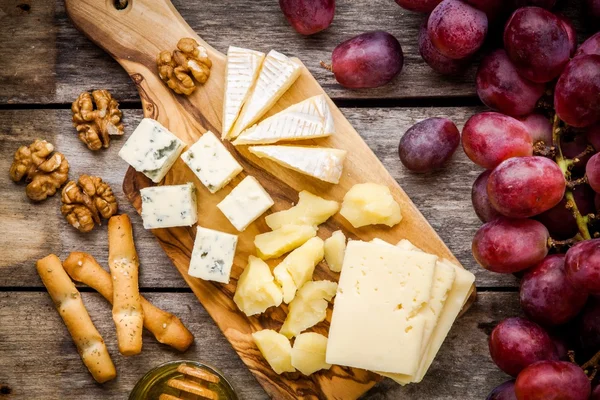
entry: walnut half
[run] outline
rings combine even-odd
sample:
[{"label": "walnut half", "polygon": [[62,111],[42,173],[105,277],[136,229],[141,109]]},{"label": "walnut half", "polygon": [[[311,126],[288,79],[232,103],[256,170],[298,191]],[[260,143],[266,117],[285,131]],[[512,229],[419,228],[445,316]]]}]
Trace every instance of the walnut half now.
[{"label": "walnut half", "polygon": [[86,144],[89,149],[93,151],[109,147],[111,135],[123,135],[122,113],[119,109],[119,104],[107,90],[96,90],[91,93],[87,92],[82,92],[79,96],[72,104],[73,119],[73,124],[77,131],[81,141]]},{"label": "walnut half", "polygon": [[26,188],[26,193],[29,198],[34,201],[41,201],[54,194],[68,179],[69,166],[68,162],[62,153],[58,152],[54,152],[54,146],[50,143],[44,140],[35,140],[30,146],[22,146],[16,151],[9,173],[12,180],[18,182],[24,179],[28,184]]},{"label": "walnut half", "polygon": [[212,63],[205,48],[197,43],[193,38],[181,38],[177,45],[178,49],[172,52],[167,51],[163,51],[158,55],[157,60],[158,69],[160,77],[175,93],[189,95],[194,91],[196,87],[194,79],[200,84],[204,84],[210,76],[210,70]]},{"label": "walnut half", "polygon": [[69,181],[63,189],[61,199],[62,201],[61,212],[68,222],[77,229],[82,232],[88,232],[92,230],[96,224],[101,225],[101,218],[107,219],[116,214],[118,208],[117,201],[110,186],[99,177],[86,175],[81,175],[78,181]]}]

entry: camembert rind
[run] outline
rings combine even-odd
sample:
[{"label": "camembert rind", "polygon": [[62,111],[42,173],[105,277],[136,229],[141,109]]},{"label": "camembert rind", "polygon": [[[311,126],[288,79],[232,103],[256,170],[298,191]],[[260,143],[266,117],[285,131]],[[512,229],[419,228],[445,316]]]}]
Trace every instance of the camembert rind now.
[{"label": "camembert rind", "polygon": [[159,183],[165,176],[177,159],[185,147],[185,143],[158,122],[158,121],[148,118],[144,118],[130,136],[119,152],[119,156],[137,171],[142,173],[156,183]]},{"label": "camembert rind", "polygon": [[241,133],[233,143],[234,145],[259,144],[270,144],[282,141],[293,141],[322,138],[332,135],[335,131],[334,120],[328,105],[326,96],[322,94],[313,97],[291,106],[284,110],[264,120]]},{"label": "camembert rind", "polygon": [[244,104],[251,92],[251,89],[257,78],[265,56],[265,54],[261,52],[248,49],[230,46],[227,53],[227,59],[225,85],[225,95],[223,107],[223,117],[222,138],[226,138],[234,124]]},{"label": "camembert rind", "polygon": [[300,75],[303,67],[301,63],[297,60],[292,59],[272,49],[267,55],[264,61],[256,82],[243,106],[238,118],[235,123],[227,138],[232,139],[236,137],[245,129],[258,121],[277,101],[291,86]]},{"label": "camembert rind", "polygon": [[200,137],[200,139],[181,155],[182,159],[194,173],[202,183],[211,193],[215,193],[226,185],[244,169],[242,167],[226,148],[223,144],[211,131],[208,131]]},{"label": "camembert rind", "polygon": [[226,284],[229,283],[230,275],[238,239],[237,235],[234,235],[198,226],[189,268],[188,275],[205,280],[218,282]]},{"label": "camembert rind", "polygon": [[256,179],[251,176],[246,176],[217,206],[229,220],[238,231],[244,231],[248,225],[258,218],[274,204],[273,200]]},{"label": "camembert rind", "polygon": [[197,222],[197,208],[196,189],[192,183],[188,183],[181,185],[157,186],[144,188],[140,190],[142,202],[142,209],[141,214],[143,221],[143,225],[145,229],[153,229],[186,226],[191,226]]},{"label": "camembert rind", "polygon": [[266,158],[295,171],[318,179],[330,183],[338,184],[342,174],[343,168],[343,164],[346,154],[345,150],[313,146],[270,145],[265,146],[253,146],[249,147],[249,151],[260,158]]}]

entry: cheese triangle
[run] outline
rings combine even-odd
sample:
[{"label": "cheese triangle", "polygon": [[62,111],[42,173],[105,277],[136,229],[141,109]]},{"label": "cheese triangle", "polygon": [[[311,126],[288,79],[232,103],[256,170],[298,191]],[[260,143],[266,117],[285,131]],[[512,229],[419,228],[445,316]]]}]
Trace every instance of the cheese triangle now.
[{"label": "cheese triangle", "polygon": [[246,128],[258,121],[277,101],[290,87],[299,76],[302,70],[302,65],[299,61],[291,59],[275,50],[271,50],[267,55],[264,61],[257,80],[242,108],[241,112],[227,138],[232,139],[236,137]]},{"label": "cheese triangle", "polygon": [[234,145],[251,144],[269,144],[286,140],[290,141],[320,138],[329,136],[335,132],[334,121],[325,95],[321,94],[310,98],[291,106],[284,110],[264,120],[241,133],[233,143]]},{"label": "cheese triangle", "polygon": [[271,146],[253,146],[249,147],[249,151],[259,157],[269,159],[285,167],[309,176],[314,177],[323,181],[337,184],[341,176],[343,168],[343,162],[346,155],[346,151],[337,149],[314,146],[305,146],[273,145]]},{"label": "cheese triangle", "polygon": [[233,126],[240,112],[245,101],[251,92],[251,89],[257,78],[262,64],[265,57],[264,53],[252,50],[230,46],[227,55],[227,59],[225,85],[225,92],[223,108],[223,118],[222,137],[225,138]]}]

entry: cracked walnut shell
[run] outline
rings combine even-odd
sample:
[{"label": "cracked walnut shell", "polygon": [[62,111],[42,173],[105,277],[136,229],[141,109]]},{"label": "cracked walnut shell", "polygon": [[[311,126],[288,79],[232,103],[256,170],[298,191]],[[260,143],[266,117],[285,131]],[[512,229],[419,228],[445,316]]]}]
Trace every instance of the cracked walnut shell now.
[{"label": "cracked walnut shell", "polygon": [[74,227],[82,232],[88,232],[92,230],[96,224],[101,225],[101,217],[107,219],[116,213],[118,208],[116,199],[110,186],[99,177],[86,175],[81,175],[78,181],[69,181],[63,189],[61,199],[63,204],[61,207],[61,212],[68,222]]},{"label": "cracked walnut shell", "polygon": [[119,104],[111,95],[107,90],[96,90],[91,93],[87,92],[82,92],[79,96],[72,104],[73,119],[73,124],[77,131],[81,141],[86,144],[89,149],[94,151],[103,148],[108,148],[110,143],[110,136],[115,135],[119,136],[123,134],[122,113],[119,109]]},{"label": "cracked walnut shell", "polygon": [[175,93],[189,95],[194,91],[196,87],[194,79],[200,84],[204,84],[210,76],[210,70],[212,63],[208,56],[206,49],[191,38],[184,38],[179,40],[177,47],[178,49],[173,52],[163,51],[158,55],[157,60],[158,69],[160,77]]},{"label": "cracked walnut shell", "polygon": [[24,179],[28,184],[26,188],[26,193],[29,198],[34,201],[41,201],[54,194],[68,180],[69,165],[63,154],[59,152],[54,152],[54,146],[50,143],[44,140],[35,140],[30,146],[22,146],[15,152],[14,159],[9,172],[11,179],[17,183]]}]

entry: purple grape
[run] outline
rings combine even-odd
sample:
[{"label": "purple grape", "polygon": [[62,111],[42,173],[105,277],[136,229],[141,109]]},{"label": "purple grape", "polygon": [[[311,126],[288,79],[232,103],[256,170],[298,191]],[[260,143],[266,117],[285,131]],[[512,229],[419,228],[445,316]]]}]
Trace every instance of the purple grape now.
[{"label": "purple grape", "polygon": [[586,140],[593,146],[596,151],[600,151],[600,124],[597,124],[590,127],[586,130]]},{"label": "purple grape", "polygon": [[595,385],[594,390],[593,388],[591,396],[589,400],[600,400],[600,384],[596,386]]},{"label": "purple grape", "polygon": [[556,352],[559,360],[564,361],[570,360],[569,359],[569,351],[567,343],[564,339],[555,336],[551,336],[551,338],[555,346]]},{"label": "purple grape", "polygon": [[516,8],[530,6],[534,6],[544,8],[549,10],[553,8],[558,0],[515,0],[514,5]]},{"label": "purple grape", "polygon": [[590,145],[585,135],[576,135],[569,141],[561,137],[561,148],[564,156],[570,159],[578,158],[578,161],[574,163],[572,169],[571,168],[572,175],[582,175],[585,171],[585,167],[592,155],[592,153],[588,153],[582,156],[580,156],[583,152],[587,150]]},{"label": "purple grape", "polygon": [[582,291],[586,291],[593,295],[600,295],[600,239],[592,239],[579,242],[570,248],[566,253],[565,264],[567,276],[572,283]]},{"label": "purple grape", "polygon": [[444,118],[430,118],[414,124],[402,137],[399,144],[399,153],[400,159],[404,166],[410,170],[416,172],[429,172],[442,166],[453,154],[456,150],[460,142],[460,133],[453,122]]},{"label": "purple grape", "polygon": [[530,319],[544,326],[553,326],[562,324],[571,320],[583,309],[588,297],[587,293],[574,286],[566,277],[565,266],[565,257],[562,253],[548,256],[536,266],[528,270],[521,282],[520,291],[520,301],[522,309]]},{"label": "purple grape", "polygon": [[299,33],[305,35],[310,35],[321,31],[327,28],[333,20],[335,12],[335,0],[279,0],[280,7],[285,17],[291,26]]},{"label": "purple grape", "polygon": [[600,347],[600,300],[596,297],[591,296],[588,301],[581,315],[580,315],[576,329],[577,338],[582,351],[587,355],[596,353]]},{"label": "purple grape", "polygon": [[500,369],[511,376],[515,377],[527,367],[537,362],[547,360],[557,360],[558,358],[554,344],[550,337],[544,329],[538,325],[524,318],[516,317],[506,319],[499,323],[492,332],[489,339],[489,348],[492,359]]},{"label": "purple grape", "polygon": [[505,0],[464,0],[465,2],[482,11],[485,13],[489,21],[493,20],[505,13],[506,7]]},{"label": "purple grape", "polygon": [[598,29],[600,22],[600,0],[586,0],[585,5],[586,3],[586,14],[588,18],[592,25]]},{"label": "purple grape", "polygon": [[577,48],[576,56],[583,55],[600,55],[600,31],[589,38],[582,44]]},{"label": "purple grape", "polygon": [[526,219],[510,219],[503,217],[498,217],[482,226],[475,234],[472,245],[472,252],[475,259],[484,269],[500,273],[514,273],[532,267],[544,259],[548,253],[547,243],[549,236],[548,232],[544,225],[537,221]]},{"label": "purple grape", "polygon": [[566,32],[569,40],[570,46],[570,54],[571,58],[574,55],[577,48],[577,35],[576,31],[572,22],[569,18],[562,14],[556,14],[560,21],[561,21],[562,25]]},{"label": "purple grape", "polygon": [[401,45],[395,37],[385,31],[374,31],[361,34],[339,44],[332,53],[332,70],[337,81],[343,86],[350,88],[372,88],[385,85],[401,72],[404,60]]},{"label": "purple grape", "polygon": [[561,119],[568,124],[575,127],[587,127],[600,122],[600,82],[600,55],[581,55],[574,58],[567,66],[559,79],[555,89],[554,101],[554,105],[556,112]]},{"label": "purple grape", "polygon": [[538,7],[523,7],[513,13],[506,25],[504,33],[504,46],[510,59],[521,75],[532,81],[542,83],[549,82],[558,76],[568,63],[570,54],[570,43],[568,35],[560,19],[549,11]]},{"label": "purple grape", "polygon": [[429,13],[435,9],[435,7],[443,0],[395,0],[397,4],[406,9],[412,11],[425,13]]},{"label": "purple grape", "polygon": [[459,60],[452,59],[445,56],[440,53],[431,42],[427,29],[427,19],[422,25],[420,29],[418,42],[419,46],[419,51],[424,61],[435,71],[443,75],[457,75],[465,71],[471,62],[471,58],[467,58]]},{"label": "purple grape", "polygon": [[515,391],[518,400],[588,400],[591,392],[591,383],[582,369],[577,365],[570,362],[560,361],[542,361],[529,366],[521,372],[517,378],[515,385]]},{"label": "purple grape", "polygon": [[591,157],[586,166],[586,173],[589,184],[595,192],[600,193],[600,153],[596,153]]},{"label": "purple grape", "polygon": [[518,119],[525,125],[531,137],[534,144],[538,142],[543,142],[548,146],[552,145],[552,124],[549,119],[545,116],[541,114],[531,114],[531,115]]},{"label": "purple grape", "polygon": [[534,83],[525,79],[520,76],[503,49],[498,49],[484,58],[479,67],[477,74],[476,82],[477,92],[480,98],[485,105],[502,113],[512,116],[522,116],[533,112],[539,99],[543,95],[545,88],[545,84]]},{"label": "purple grape", "polygon": [[517,400],[514,388],[515,380],[511,380],[506,382],[505,382],[495,388],[490,392],[486,398],[486,400]]},{"label": "purple grape", "polygon": [[486,170],[480,174],[473,184],[471,196],[473,207],[476,214],[483,223],[488,222],[502,215],[497,211],[495,210],[489,201],[487,193],[487,186],[488,178],[492,170]]},{"label": "purple grape", "polygon": [[484,41],[487,33],[488,23],[485,13],[459,0],[444,0],[435,8],[429,17],[428,26],[428,30],[431,41],[440,53],[447,57],[454,59],[463,59],[472,55],[480,48]]}]

